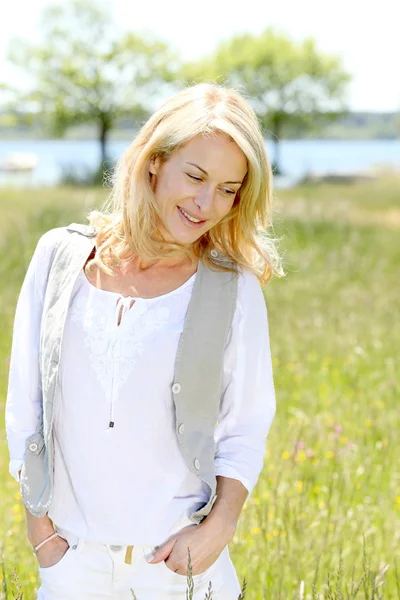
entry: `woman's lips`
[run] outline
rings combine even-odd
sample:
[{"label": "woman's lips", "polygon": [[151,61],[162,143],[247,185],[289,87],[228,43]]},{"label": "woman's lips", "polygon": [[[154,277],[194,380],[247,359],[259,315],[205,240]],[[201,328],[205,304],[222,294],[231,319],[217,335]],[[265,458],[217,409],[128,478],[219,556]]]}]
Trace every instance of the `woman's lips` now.
[{"label": "woman's lips", "polygon": [[180,207],[177,207],[180,217],[184,222],[186,224],[189,226],[196,228],[198,228],[202,226],[206,221],[204,220],[197,223],[193,222],[186,218],[186,217],[181,210]]}]

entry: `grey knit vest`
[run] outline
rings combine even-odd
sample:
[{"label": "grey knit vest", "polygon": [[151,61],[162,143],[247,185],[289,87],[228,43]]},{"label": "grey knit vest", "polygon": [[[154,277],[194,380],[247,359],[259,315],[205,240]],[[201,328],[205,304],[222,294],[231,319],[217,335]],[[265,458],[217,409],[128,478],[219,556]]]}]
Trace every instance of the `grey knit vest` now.
[{"label": "grey knit vest", "polygon": [[[200,259],[176,355],[171,392],[174,401],[176,434],[183,456],[190,471],[206,483],[209,490],[209,499],[205,505],[191,515],[192,523],[200,523],[209,513],[216,499],[216,481],[214,461],[215,451],[214,430],[217,423],[221,397],[224,350],[236,306],[237,292],[237,271],[231,261],[215,249],[210,251],[210,257],[215,261],[226,261],[233,266],[235,272],[209,269]],[[21,475],[21,493],[25,505],[34,516],[40,517],[46,515],[51,505],[54,474],[53,413],[60,396],[58,371],[64,326],[73,288],[80,272],[93,250],[96,231],[93,227],[72,223],[69,227],[59,227],[59,236],[55,245],[47,282],[42,318],[39,359],[41,375],[43,403],[43,416],[34,435],[27,439],[25,457]]]}]

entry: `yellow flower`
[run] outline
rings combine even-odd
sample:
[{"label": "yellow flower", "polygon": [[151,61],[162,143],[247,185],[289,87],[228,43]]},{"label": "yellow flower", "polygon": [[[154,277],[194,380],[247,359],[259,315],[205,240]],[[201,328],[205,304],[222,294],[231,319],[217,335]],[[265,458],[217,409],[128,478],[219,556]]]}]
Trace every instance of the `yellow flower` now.
[{"label": "yellow flower", "polygon": [[285,460],[289,459],[291,457],[291,453],[288,451],[283,451],[281,457]]},{"label": "yellow flower", "polygon": [[292,362],[288,362],[290,363],[287,363],[286,367],[288,371],[292,372],[295,368],[296,365]]},{"label": "yellow flower", "polygon": [[271,540],[272,536],[270,533],[268,533],[265,535],[265,539],[268,541]]},{"label": "yellow flower", "polygon": [[318,486],[315,486],[313,490],[313,491],[315,494],[319,494],[321,490],[322,489]]},{"label": "yellow flower", "polygon": [[333,458],[334,456],[334,455],[333,451],[328,451],[325,453],[325,457],[329,459]]},{"label": "yellow flower", "polygon": [[275,537],[279,535],[279,534],[278,530],[274,529],[272,533],[273,536]]},{"label": "yellow flower", "polygon": [[14,504],[12,508],[12,511],[15,513],[20,513],[21,511],[21,505],[19,504]]},{"label": "yellow flower", "polygon": [[400,496],[397,496],[395,500],[396,503],[399,504],[400,504]]},{"label": "yellow flower", "polygon": [[253,535],[257,535],[261,533],[261,529],[259,527],[255,527],[253,528],[252,528],[250,532],[252,536]]},{"label": "yellow flower", "polygon": [[303,448],[300,450],[299,450],[295,456],[295,461],[298,462],[302,462],[306,460],[307,459],[307,455]]},{"label": "yellow flower", "polygon": [[297,488],[298,491],[301,492],[303,488],[303,481],[301,480],[297,480],[296,484]]},{"label": "yellow flower", "polygon": [[265,499],[267,499],[271,496],[270,495],[269,491],[264,491],[262,494],[262,498]]}]

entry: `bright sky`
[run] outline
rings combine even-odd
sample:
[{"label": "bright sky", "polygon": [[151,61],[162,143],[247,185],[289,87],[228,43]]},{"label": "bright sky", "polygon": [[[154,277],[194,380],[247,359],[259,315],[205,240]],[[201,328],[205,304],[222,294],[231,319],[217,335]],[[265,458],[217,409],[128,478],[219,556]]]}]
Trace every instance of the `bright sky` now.
[{"label": "bright sky", "polygon": [[[400,20],[400,0],[381,0],[377,3],[363,0],[301,0],[283,0],[273,2],[266,0],[243,0],[239,3],[232,0],[156,0],[137,2],[133,0],[114,0],[112,4],[117,22],[123,27],[139,32],[148,31],[173,44],[184,60],[194,59],[212,51],[218,42],[240,32],[259,33],[268,26],[274,26],[298,40],[311,36],[316,39],[318,48],[322,51],[339,55],[342,59],[345,68],[353,77],[347,98],[351,110],[400,111],[400,81],[398,61],[400,54],[400,37],[398,31]],[[13,35],[20,35],[32,40],[38,38],[37,23],[41,8],[51,3],[59,3],[63,0],[21,0],[17,2],[8,2],[2,13],[0,21],[0,82],[16,82],[15,71],[6,63],[5,54],[8,42]]]}]

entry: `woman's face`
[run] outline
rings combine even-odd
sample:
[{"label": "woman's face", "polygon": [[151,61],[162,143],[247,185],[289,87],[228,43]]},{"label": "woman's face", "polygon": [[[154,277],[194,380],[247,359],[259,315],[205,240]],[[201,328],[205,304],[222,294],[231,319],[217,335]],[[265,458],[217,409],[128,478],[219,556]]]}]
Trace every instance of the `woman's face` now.
[{"label": "woman's face", "polygon": [[[219,222],[231,209],[236,195],[247,172],[247,159],[241,149],[222,132],[211,137],[197,136],[180,148],[166,161],[162,163],[159,158],[152,161],[150,167],[152,178],[152,188],[161,210],[161,231],[167,241],[175,241],[189,246]],[[191,217],[201,222],[190,222]]]}]

